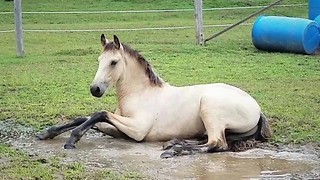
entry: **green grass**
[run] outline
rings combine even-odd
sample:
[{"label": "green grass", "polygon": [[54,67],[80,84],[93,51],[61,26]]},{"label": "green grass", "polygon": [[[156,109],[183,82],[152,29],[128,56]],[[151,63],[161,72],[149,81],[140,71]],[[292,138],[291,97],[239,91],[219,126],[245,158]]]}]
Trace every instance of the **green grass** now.
[{"label": "green grass", "polygon": [[[24,32],[24,39],[26,55],[23,59],[16,57],[14,33],[0,33],[0,120],[12,119],[18,122],[25,122],[39,129],[58,123],[62,123],[73,117],[87,115],[100,110],[114,110],[116,105],[115,95],[113,91],[104,98],[98,99],[90,96],[89,87],[97,68],[97,58],[100,52],[100,34],[105,32],[110,39],[113,34],[117,34],[121,41],[139,50],[153,65],[162,78],[171,84],[179,86],[194,84],[217,82],[225,82],[239,87],[249,92],[260,104],[263,110],[270,120],[275,133],[272,141],[280,143],[320,143],[319,129],[320,125],[320,60],[319,55],[313,56],[285,53],[272,53],[260,51],[254,48],[251,42],[251,26],[241,26],[209,42],[207,46],[201,47],[195,45],[195,34],[194,29],[137,31],[83,32],[66,33]],[[193,11],[180,13],[123,14],[23,14],[24,29],[87,29],[186,26],[194,26]],[[149,0],[119,1],[103,0],[97,1],[89,0],[75,1],[23,1],[23,11],[81,11],[104,10],[162,9],[193,8],[193,1],[155,1]],[[204,18],[205,24],[222,24],[235,22],[255,11],[255,9],[236,11],[204,11]],[[266,0],[256,1],[248,0],[230,1],[218,0],[204,2],[204,8],[255,5],[265,5],[271,2]],[[279,7],[265,12],[265,14],[307,17],[307,6],[299,7]],[[58,168],[49,168],[45,171],[37,174],[25,169],[19,169],[14,164],[8,168],[4,168],[6,176],[18,178],[9,172],[22,171],[30,177],[45,177],[62,171],[67,172]],[[14,29],[13,14],[0,15],[0,30],[9,30]],[[19,158],[36,169],[44,165],[20,154]],[[78,164],[75,171],[70,172],[71,176],[76,175],[85,176],[88,171],[83,165]],[[12,11],[13,4],[2,0],[0,3],[1,11]],[[15,157],[6,155],[6,151],[21,153],[2,146],[0,156],[5,156],[11,159]],[[205,36],[207,37],[223,28],[205,28]],[[306,3],[301,0],[291,0],[284,3]],[[18,157],[16,163],[21,163]],[[101,174],[113,173],[109,171]]]},{"label": "green grass", "polygon": [[0,179],[40,179],[44,180],[57,179],[65,179],[69,180],[80,179],[94,179],[98,180],[103,179],[117,180],[138,179],[142,178],[138,173],[134,172],[125,172],[119,173],[107,168],[99,170],[95,169],[94,170],[86,168],[85,165],[80,162],[63,163],[61,157],[56,156],[49,158],[48,157],[30,156],[24,152],[19,151],[11,148],[5,145],[0,145],[0,163],[0,169],[1,175]]}]

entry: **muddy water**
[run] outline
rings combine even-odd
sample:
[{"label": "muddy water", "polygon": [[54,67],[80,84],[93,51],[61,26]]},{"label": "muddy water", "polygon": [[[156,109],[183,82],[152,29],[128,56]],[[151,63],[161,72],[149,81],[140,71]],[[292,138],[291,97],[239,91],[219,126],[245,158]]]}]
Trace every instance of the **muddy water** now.
[{"label": "muddy water", "polygon": [[71,150],[64,150],[63,146],[69,135],[64,135],[51,140],[43,141],[39,141],[31,139],[27,140],[19,140],[12,143],[15,147],[21,148],[33,153],[43,156],[61,155],[67,162],[72,161],[84,162],[89,168],[102,168],[106,167],[121,170],[137,171],[150,179],[246,179],[274,179],[311,178],[316,179],[320,178],[320,161],[318,156],[314,154],[296,153],[281,151],[280,152],[262,149],[255,149],[244,152],[236,153],[232,152],[211,154],[203,154],[179,157],[168,159],[160,159],[161,149],[161,143],[141,143],[131,142],[127,140],[115,139],[105,136],[102,137],[89,135],[82,138],[77,145],[77,149]]}]

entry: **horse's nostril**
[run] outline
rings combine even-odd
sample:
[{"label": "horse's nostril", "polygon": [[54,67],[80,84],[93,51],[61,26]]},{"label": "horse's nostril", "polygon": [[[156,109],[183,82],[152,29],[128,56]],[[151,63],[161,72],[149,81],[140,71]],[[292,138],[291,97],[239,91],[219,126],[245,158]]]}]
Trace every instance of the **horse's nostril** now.
[{"label": "horse's nostril", "polygon": [[99,87],[98,85],[93,85],[90,87],[90,91],[93,96],[97,97],[101,97],[103,95],[104,91],[103,87]]},{"label": "horse's nostril", "polygon": [[97,86],[91,86],[90,90],[92,95],[94,96],[98,96],[100,93],[100,88]]},{"label": "horse's nostril", "polygon": [[97,93],[100,93],[100,88],[98,87],[96,87],[95,92],[95,93],[99,94]]}]

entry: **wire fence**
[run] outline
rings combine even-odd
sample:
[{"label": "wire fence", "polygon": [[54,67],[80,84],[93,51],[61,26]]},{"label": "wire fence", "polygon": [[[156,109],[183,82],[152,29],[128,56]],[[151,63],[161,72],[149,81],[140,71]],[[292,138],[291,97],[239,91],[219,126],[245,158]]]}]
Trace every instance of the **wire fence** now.
[{"label": "wire fence", "polygon": [[[31,12],[21,12],[24,14],[99,14],[118,13],[156,13],[175,12],[185,12],[194,11],[194,9],[156,9],[154,10],[140,10],[114,11],[62,11],[58,12],[50,11],[41,11],[35,12],[37,11]],[[230,10],[249,9],[255,9],[267,7],[268,6],[247,6],[245,7],[232,7],[212,8],[206,8],[202,10],[205,11],[211,11],[226,10]],[[307,4],[289,4],[287,5],[277,5],[274,7],[292,7],[303,6],[307,6]],[[0,14],[13,14],[13,12],[0,12]]]},{"label": "wire fence", "polygon": [[[172,26],[170,27],[150,27],[128,28],[123,28],[101,29],[24,29],[23,32],[49,32],[53,33],[74,32],[90,32],[113,31],[137,31],[160,30],[172,30],[187,29],[191,29],[195,26]],[[22,14],[97,14],[120,13],[155,13],[178,12],[187,12],[194,11],[194,9],[157,9],[152,10],[139,10],[117,11],[72,11],[50,12],[46,11],[32,12],[22,12]],[[202,10],[204,11],[213,11],[230,10],[253,9],[257,9],[267,7],[265,6],[248,6],[244,7],[234,7],[212,8],[208,8]],[[233,24],[212,24],[210,25],[204,25],[203,27],[207,28],[214,27],[227,27]],[[290,4],[286,5],[276,5],[276,7],[292,7],[307,6],[307,4]],[[11,33],[16,30],[0,30],[0,33]],[[0,12],[0,15],[12,14],[15,12]],[[242,26],[252,25],[252,23],[243,23]]]},{"label": "wire fence", "polygon": [[[52,33],[59,32],[98,32],[107,31],[105,32],[112,31],[136,31],[155,30],[168,30],[187,29],[192,29],[195,27],[193,26],[176,26],[174,27],[150,27],[134,28],[130,28],[108,29],[61,29],[49,30],[51,29],[46,30],[34,29],[27,29],[22,31],[27,32],[54,32]],[[210,27],[227,27],[233,25],[231,24],[215,24],[213,25],[206,25],[202,26],[207,28]],[[6,33],[13,32],[16,30],[3,30],[5,31],[0,31],[0,33]],[[243,23],[242,26],[247,26],[252,25],[252,23]]]}]

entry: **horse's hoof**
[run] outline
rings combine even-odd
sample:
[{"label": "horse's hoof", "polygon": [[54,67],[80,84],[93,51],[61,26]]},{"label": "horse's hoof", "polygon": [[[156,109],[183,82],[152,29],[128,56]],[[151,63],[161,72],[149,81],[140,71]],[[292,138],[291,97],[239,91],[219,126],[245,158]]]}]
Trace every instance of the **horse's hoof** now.
[{"label": "horse's hoof", "polygon": [[171,142],[165,142],[162,147],[162,150],[166,150],[170,149],[175,145]]},{"label": "horse's hoof", "polygon": [[38,134],[37,136],[36,134],[36,139],[39,140],[45,140],[45,136],[42,134]]},{"label": "horse's hoof", "polygon": [[176,138],[174,138],[168,141],[163,144],[162,149],[165,150],[171,149],[174,145],[179,144],[183,142],[183,140]]},{"label": "horse's hoof", "polygon": [[160,156],[161,159],[165,159],[174,157],[174,155],[170,152],[164,151],[166,152],[163,152]]},{"label": "horse's hoof", "polygon": [[51,137],[50,139],[50,134],[46,131],[45,131],[41,133],[36,135],[36,139],[41,140],[52,139]]},{"label": "horse's hoof", "polygon": [[212,147],[214,148],[209,148],[208,151],[210,153],[214,153],[225,152],[231,150],[227,147]]},{"label": "horse's hoof", "polygon": [[75,149],[75,145],[71,144],[65,144],[64,147],[64,149]]},{"label": "horse's hoof", "polygon": [[52,139],[58,135],[59,135],[56,130],[56,128],[57,127],[53,126],[49,128],[45,130],[44,130],[40,133],[36,135],[36,137],[39,141],[40,140]]}]

